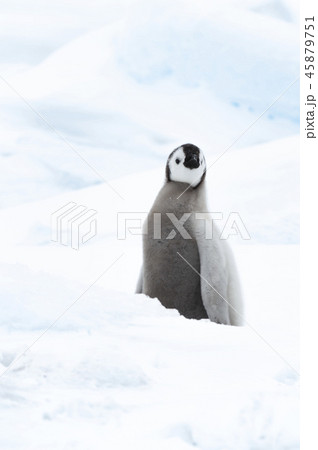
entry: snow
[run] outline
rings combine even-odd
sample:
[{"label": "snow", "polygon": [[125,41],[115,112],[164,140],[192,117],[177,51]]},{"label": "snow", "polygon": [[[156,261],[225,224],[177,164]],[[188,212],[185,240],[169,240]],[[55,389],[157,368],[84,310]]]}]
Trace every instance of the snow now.
[{"label": "snow", "polygon": [[[128,235],[126,240],[116,240],[118,211],[147,211],[162,182],[164,168],[121,178],[112,182],[125,201],[104,183],[36,202],[5,209],[0,213],[1,263],[0,299],[2,313],[0,322],[2,375],[0,379],[2,402],[0,416],[3,427],[1,441],[3,448],[106,448],[187,448],[218,449],[283,448],[298,449],[298,245],[277,245],[285,231],[297,242],[297,223],[291,220],[297,215],[294,180],[291,176],[297,165],[295,154],[299,139],[290,138],[234,152],[219,164],[216,180],[214,167],[207,174],[210,203],[224,201],[224,211],[244,199],[249,216],[248,227],[252,241],[242,241],[237,235],[230,238],[240,272],[246,306],[247,326],[238,328],[217,325],[205,320],[199,321],[183,319],[175,310],[165,310],[157,300],[133,294],[141,262],[140,235]],[[78,250],[51,241],[51,213],[70,201],[87,206],[98,211],[98,234]],[[234,176],[240,155],[248,160],[250,165]],[[270,186],[265,185],[264,177],[275,186],[275,203]],[[246,189],[246,182],[250,171],[253,189]],[[288,225],[276,217],[275,204]],[[264,210],[251,208],[260,201]],[[254,164],[252,156],[256,151],[259,155]],[[224,178],[223,190],[216,185]],[[226,174],[233,178],[230,187]],[[261,216],[266,223],[259,228]]]},{"label": "snow", "polygon": [[[192,142],[205,149],[206,154],[216,156],[233,143],[252,123],[257,122],[234,144],[236,148],[298,134],[298,37],[296,3],[264,0],[237,2],[199,2],[135,1],[107,2],[107,7],[100,1],[94,1],[89,9],[84,2],[54,2],[54,12],[50,3],[31,0],[27,9],[20,1],[13,2],[11,11],[4,10],[7,25],[0,30],[7,44],[0,59],[0,75],[0,120],[2,131],[0,188],[7,194],[1,201],[1,207],[36,200],[101,182],[101,178],[73,153],[79,153],[108,180],[139,171],[154,168],[165,160],[167,147],[172,149],[185,142]],[[18,3],[21,8],[19,15],[14,11]],[[12,187],[17,178],[21,179],[20,183]],[[11,189],[10,194],[6,191],[9,183]],[[12,61],[13,54],[18,61]]]},{"label": "snow", "polygon": [[[234,448],[242,449],[257,448],[297,448],[297,429],[298,375],[248,327],[241,328],[221,326],[205,321],[188,320],[179,316],[176,311],[165,310],[157,300],[94,286],[24,355],[1,378],[1,422],[3,426],[1,438],[3,448],[109,448],[193,448]],[[297,266],[289,262],[297,260],[297,249],[292,246],[258,247],[246,246],[239,256],[239,266],[242,270],[248,308],[248,320],[277,351],[293,366],[297,368],[297,337],[295,333],[297,326]],[[1,304],[2,316],[1,338],[2,345],[1,368],[5,369],[23,351],[87,288],[86,284],[72,283],[67,279],[29,270],[23,266],[7,265],[1,269],[3,276],[1,299],[7,299]],[[106,282],[114,276],[110,270],[105,276]],[[128,270],[127,261],[122,260],[122,270]],[[251,275],[250,259],[254,267]],[[261,254],[263,261],[256,263]]]},{"label": "snow", "polygon": [[[9,3],[0,0],[0,97],[0,187],[2,195],[0,202],[0,447],[6,449],[188,449],[243,450],[298,449],[298,157],[298,1],[266,0],[180,2],[121,0],[63,1],[47,2],[13,0]],[[203,149],[209,167],[206,178],[210,211],[224,214],[218,225],[222,229],[231,212],[238,212],[251,238],[245,241],[240,235],[230,237],[242,283],[246,309],[246,326],[230,327],[182,318],[175,310],[165,310],[158,300],[133,294],[141,263],[141,235],[128,234],[126,240],[118,239],[118,214],[140,213],[140,217],[148,211],[162,183],[166,158],[175,147],[190,141]],[[72,249],[67,227],[62,230],[65,245],[52,241],[52,213],[70,202],[97,211],[97,234],[77,250]],[[295,84],[267,109],[294,80]]]}]

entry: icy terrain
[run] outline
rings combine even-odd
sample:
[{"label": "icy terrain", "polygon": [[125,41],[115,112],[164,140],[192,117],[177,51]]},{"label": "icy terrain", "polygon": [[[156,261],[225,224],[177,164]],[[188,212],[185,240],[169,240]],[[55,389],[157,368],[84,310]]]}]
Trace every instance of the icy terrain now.
[{"label": "icy terrain", "polygon": [[[298,61],[297,2],[284,0],[175,1],[96,0],[46,1],[0,1],[0,128],[0,449],[110,449],[295,450],[299,448],[298,427]],[[241,278],[246,306],[246,326],[240,328],[217,325],[206,321],[186,320],[175,311],[164,309],[157,300],[133,294],[141,262],[141,236],[128,234],[125,240],[118,239],[118,213],[147,213],[163,181],[165,160],[172,149],[187,141],[202,147],[208,162],[207,184],[210,211],[222,212],[221,228],[231,211],[238,212],[251,238],[246,241],[235,235],[230,238]],[[68,226],[62,230],[65,246],[52,240],[52,214],[70,201],[97,211],[97,235],[76,250],[72,249]]]},{"label": "icy terrain", "polygon": [[[242,241],[237,235],[230,238],[240,271],[246,304],[247,325],[242,328],[221,326],[205,321],[186,320],[175,311],[165,310],[158,301],[132,294],[141,262],[140,236],[128,235],[126,240],[117,240],[117,211],[146,211],[162,181],[163,169],[122,178],[112,183],[125,199],[120,199],[109,186],[103,184],[5,210],[0,213],[1,263],[0,301],[2,314],[0,322],[1,342],[1,442],[3,448],[62,449],[112,448],[159,449],[298,449],[298,245],[270,245],[266,240],[279,242],[284,232],[295,238],[292,216],[298,214],[288,201],[292,184],[296,190],[297,179],[290,176],[296,168],[297,139],[290,139],[240,151],[248,157],[257,150],[276,190],[275,201],[284,207],[279,211],[269,205],[273,195],[253,166],[255,178],[252,190],[240,185],[240,176],[233,177],[232,189],[223,189],[223,196],[213,189],[213,168],[207,176],[212,211],[214,197],[224,201],[225,211],[239,205],[243,194],[247,206],[261,201],[265,212],[258,211],[259,221],[252,212],[244,219],[252,240]],[[51,241],[51,213],[70,201],[90,206],[98,211],[98,234],[78,250]],[[218,170],[220,179],[234,173],[237,162],[235,152]],[[292,169],[284,179],[280,170],[284,153],[279,148],[289,148],[284,163]],[[31,345],[31,350],[20,356]]]},{"label": "icy terrain", "polygon": [[[298,449],[298,376],[250,327],[239,328],[220,326],[209,322],[183,319],[176,312],[166,310],[155,300],[94,286],[23,356],[1,378],[1,448],[42,449],[105,449],[226,449]],[[246,246],[238,259],[244,282],[250,322],[274,349],[297,369],[297,267],[289,263],[297,258],[297,250],[291,246],[262,248]],[[1,299],[6,298],[5,308],[0,304],[7,323],[1,327],[1,367],[4,371],[15,358],[37,339],[50,324],[58,316],[87,289],[87,284],[72,283],[68,280],[21,267],[5,265],[0,268],[3,276]],[[123,273],[129,269],[124,257],[119,264]],[[104,277],[105,283],[114,276],[111,270]],[[117,284],[125,285],[124,274]],[[102,264],[97,278],[107,265]]]},{"label": "icy terrain", "polygon": [[[298,51],[297,2],[280,0],[208,1],[130,1],[126,0],[104,2],[97,0],[90,2],[54,2],[54,8],[50,3],[31,0],[26,3],[16,0],[8,3],[0,1],[1,14],[0,91],[0,121],[1,131],[0,168],[1,207],[38,199],[97,183],[164,164],[167,146],[172,149],[184,142],[193,142],[215,157],[231,145],[262,114],[261,118],[234,144],[234,149],[298,133]],[[77,153],[99,172],[89,169]]]}]

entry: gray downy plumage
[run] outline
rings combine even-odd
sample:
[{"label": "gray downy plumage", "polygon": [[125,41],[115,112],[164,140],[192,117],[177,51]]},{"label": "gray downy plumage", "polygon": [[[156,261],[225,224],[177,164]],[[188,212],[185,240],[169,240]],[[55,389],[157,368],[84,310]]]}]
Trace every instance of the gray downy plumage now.
[{"label": "gray downy plumage", "polygon": [[[213,322],[231,325],[243,325],[243,305],[239,280],[233,256],[227,242],[221,239],[215,224],[213,222],[213,239],[207,239],[206,230],[207,220],[198,220],[196,213],[207,213],[205,186],[206,165],[203,153],[199,148],[191,144],[186,144],[172,151],[168,159],[166,167],[166,179],[147,217],[143,239],[143,265],[135,291],[157,299],[167,308],[175,308],[185,317],[193,319],[209,318]],[[213,220],[209,217],[210,227]]]}]

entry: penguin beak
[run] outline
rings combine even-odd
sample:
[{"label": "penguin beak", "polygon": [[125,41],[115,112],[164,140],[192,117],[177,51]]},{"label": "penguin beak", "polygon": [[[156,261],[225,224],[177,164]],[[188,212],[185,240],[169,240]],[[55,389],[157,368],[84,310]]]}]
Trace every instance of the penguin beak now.
[{"label": "penguin beak", "polygon": [[184,166],[190,169],[194,169],[199,167],[200,164],[199,159],[199,155],[194,154],[190,154],[192,155],[187,156],[184,162]]}]

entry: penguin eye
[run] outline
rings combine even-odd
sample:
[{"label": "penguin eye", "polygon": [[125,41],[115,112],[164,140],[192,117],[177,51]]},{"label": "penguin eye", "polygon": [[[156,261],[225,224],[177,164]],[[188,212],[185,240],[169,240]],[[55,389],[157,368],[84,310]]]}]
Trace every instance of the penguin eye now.
[{"label": "penguin eye", "polygon": [[176,161],[177,165],[178,164],[180,163],[180,159],[177,158]]}]

